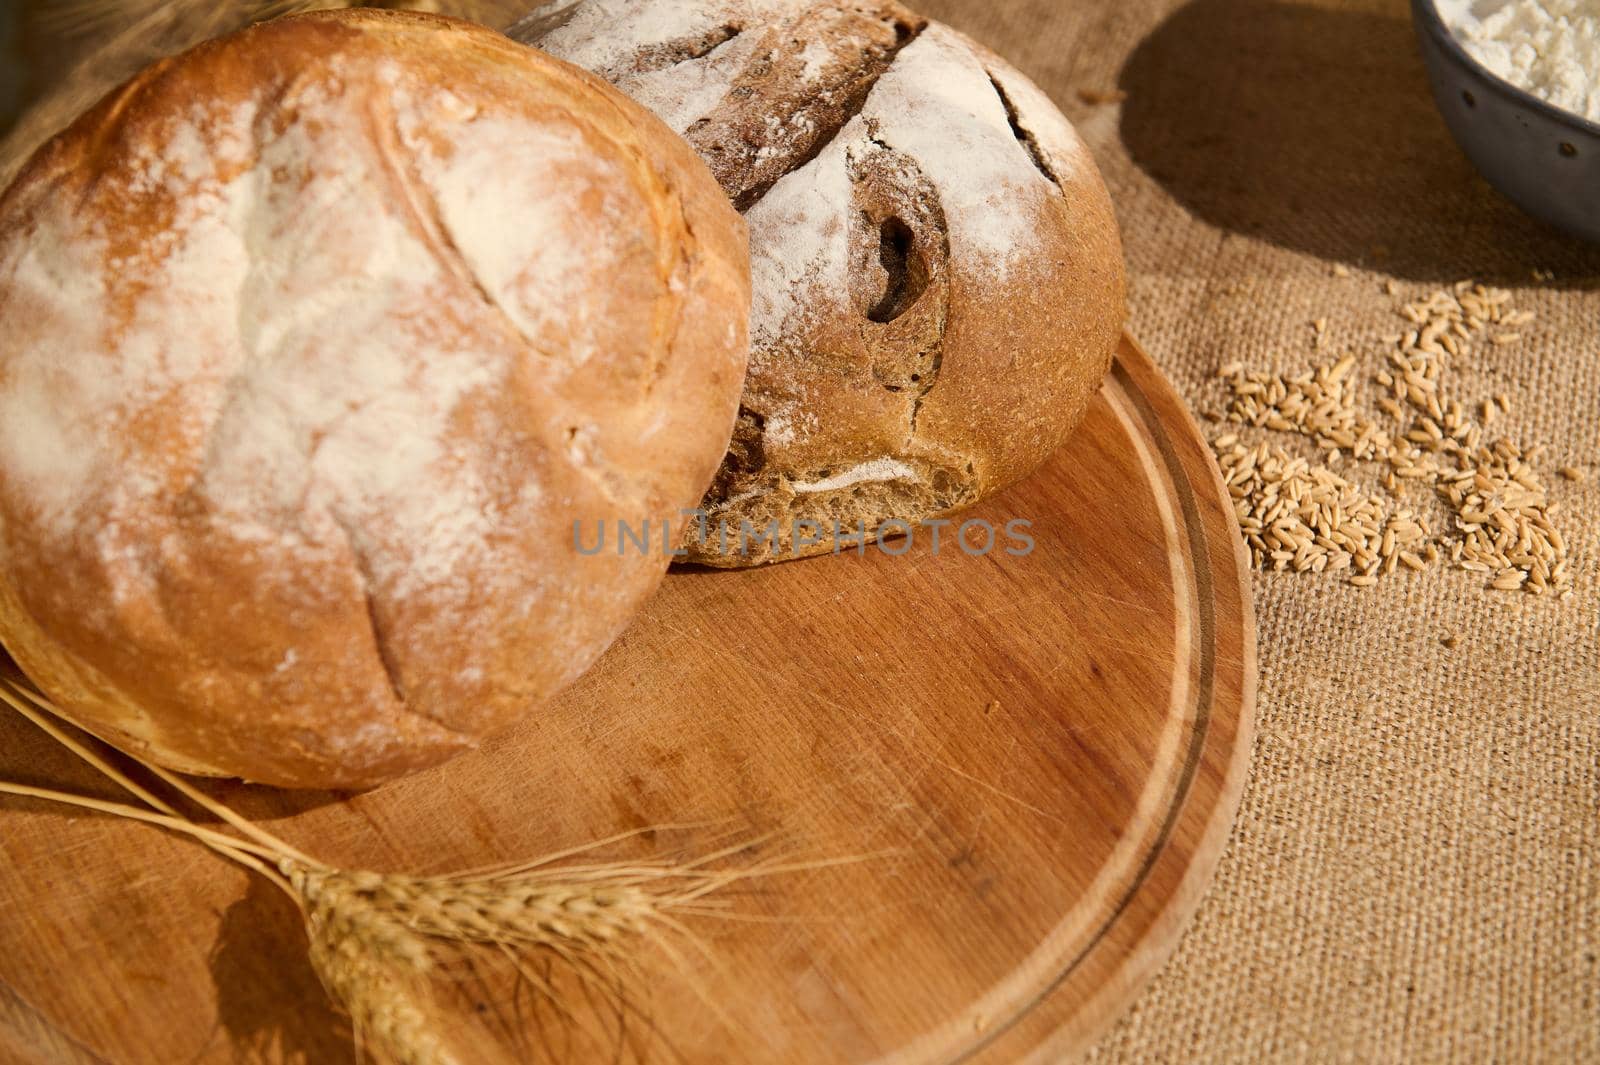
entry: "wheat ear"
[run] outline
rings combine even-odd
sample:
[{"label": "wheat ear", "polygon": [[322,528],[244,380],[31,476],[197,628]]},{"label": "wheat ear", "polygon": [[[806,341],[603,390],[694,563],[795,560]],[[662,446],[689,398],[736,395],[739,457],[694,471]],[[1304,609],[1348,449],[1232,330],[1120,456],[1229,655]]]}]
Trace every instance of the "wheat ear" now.
[{"label": "wheat ear", "polygon": [[[586,975],[630,961],[623,944],[642,940],[654,943],[686,976],[691,971],[669,942],[681,937],[699,945],[677,917],[718,913],[705,897],[736,880],[783,871],[783,866],[740,871],[708,867],[745,849],[733,846],[695,862],[596,863],[565,866],[551,864],[637,833],[472,875],[427,877],[340,869],[311,857],[170,772],[134,759],[175,791],[218,818],[238,835],[194,823],[59,725],[60,714],[42,694],[0,674],[0,699],[99,772],[148,806],[150,810],[31,786],[0,782],[0,793],[64,804],[159,827],[191,839],[270,880],[294,900],[304,919],[311,963],[330,996],[351,1017],[356,1036],[375,1057],[403,1065],[461,1065],[439,1032],[437,1009],[428,984],[439,949],[496,948],[529,977],[518,955],[544,951]],[[549,993],[549,984],[534,977],[535,985]]]}]

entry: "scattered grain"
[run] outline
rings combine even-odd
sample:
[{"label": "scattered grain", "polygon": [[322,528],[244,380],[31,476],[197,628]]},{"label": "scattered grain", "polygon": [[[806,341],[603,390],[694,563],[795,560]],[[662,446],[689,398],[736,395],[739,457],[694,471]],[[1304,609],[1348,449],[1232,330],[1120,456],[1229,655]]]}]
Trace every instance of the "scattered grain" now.
[{"label": "scattered grain", "polygon": [[[1518,332],[1489,330],[1527,324],[1533,313],[1513,308],[1511,292],[1464,281],[1398,308],[1410,328],[1386,339],[1389,368],[1376,370],[1369,379],[1386,391],[1374,403],[1395,425],[1383,428],[1356,407],[1354,353],[1298,373],[1251,371],[1235,361],[1218,370],[1231,393],[1223,417],[1236,425],[1308,436],[1325,457],[1320,467],[1263,443],[1251,448],[1232,430],[1214,443],[1253,562],[1258,568],[1304,572],[1351,571],[1350,583],[1365,587],[1398,570],[1420,571],[1443,557],[1446,537],[1450,561],[1461,570],[1493,574],[1492,588],[1541,594],[1566,584],[1566,545],[1551,520],[1557,512],[1532,466],[1544,452],[1542,444],[1526,448],[1507,438],[1488,439],[1485,429],[1511,406],[1503,392],[1470,411],[1445,392],[1449,362],[1470,353],[1473,342],[1486,333],[1495,345],[1520,339]],[[1454,513],[1453,528],[1434,533],[1420,516],[1368,494],[1328,468],[1345,457],[1383,464],[1378,479],[1396,503],[1406,484],[1431,486]],[[1317,348],[1323,346],[1328,320],[1319,317],[1312,324]],[[1581,470],[1562,466],[1563,478],[1581,480]]]}]

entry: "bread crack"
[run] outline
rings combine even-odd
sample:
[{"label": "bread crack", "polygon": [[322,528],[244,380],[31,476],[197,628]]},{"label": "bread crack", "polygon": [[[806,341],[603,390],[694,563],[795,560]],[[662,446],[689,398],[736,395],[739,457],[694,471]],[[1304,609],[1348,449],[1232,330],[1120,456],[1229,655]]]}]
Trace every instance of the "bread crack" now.
[{"label": "bread crack", "polygon": [[927,179],[917,161],[887,141],[878,123],[867,118],[862,150],[850,151],[850,174],[856,202],[868,232],[852,266],[852,286],[867,282],[859,307],[865,320],[869,346],[877,352],[872,363],[873,378],[889,392],[911,393],[907,411],[907,447],[917,436],[917,421],[925,400],[937,384],[942,367],[944,335],[949,316],[949,229],[939,189]]},{"label": "bread crack", "polygon": [[510,334],[518,339],[525,347],[546,357],[553,357],[536,339],[524,331],[480,277],[463,251],[445,220],[436,200],[398,150],[399,134],[392,109],[380,99],[374,99],[368,105],[368,118],[379,160],[393,182],[400,200],[438,261],[463,284],[473,290],[487,307],[492,309]]},{"label": "bread crack", "polygon": [[1062,188],[1060,178],[1055,172],[1036,136],[1022,125],[1019,110],[999,79],[990,71],[986,71],[990,82],[1004,108],[1013,135],[1026,152],[1036,169],[1058,189]]},{"label": "bread crack", "polygon": [[861,113],[874,86],[893,65],[900,52],[916,41],[927,26],[927,21],[907,15],[894,21],[895,40],[878,50],[867,52],[856,71],[840,83],[813,94],[816,102],[797,117],[808,119],[814,132],[799,143],[799,150],[776,166],[762,166],[759,153],[746,160],[752,146],[743,144],[728,145],[718,141],[726,135],[725,124],[703,119],[685,132],[692,145],[713,163],[713,169],[738,210],[748,212],[782,178],[809,165],[822,154]]},{"label": "bread crack", "polygon": [[405,686],[399,667],[390,650],[375,593],[376,579],[365,553],[358,544],[356,536],[345,519],[335,511],[329,513],[335,527],[339,529],[346,544],[360,581],[364,607],[376,657],[385,675],[389,687],[399,707],[408,710]]},{"label": "bread crack", "polygon": [[650,50],[638,58],[628,72],[635,75],[649,73],[679,65],[709,58],[716,52],[736,39],[743,31],[743,27],[731,22],[699,36],[666,43]]}]

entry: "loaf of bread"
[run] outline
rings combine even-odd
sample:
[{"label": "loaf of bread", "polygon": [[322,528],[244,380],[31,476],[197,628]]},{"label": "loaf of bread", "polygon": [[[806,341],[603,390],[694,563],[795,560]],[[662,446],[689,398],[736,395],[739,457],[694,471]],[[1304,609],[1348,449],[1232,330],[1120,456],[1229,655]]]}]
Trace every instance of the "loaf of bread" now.
[{"label": "loaf of bread", "polygon": [[591,549],[620,520],[673,543],[724,455],[747,359],[748,265],[744,226],[701,161],[657,119],[593,76],[462,21],[387,12],[340,12],[270,22],[154,66],[106,99],[35,155],[0,202],[0,642],[74,721],[128,751],[180,770],[296,787],[362,787],[445,759],[545,701],[600,655],[659,581],[667,551]]},{"label": "loaf of bread", "polygon": [[596,72],[662,116],[698,150],[749,223],[754,287],[751,362],[733,443],[704,505],[708,519],[685,544],[693,561],[729,567],[834,550],[860,534],[950,514],[1034,471],[1076,425],[1108,367],[1124,318],[1124,280],[1117,227],[1103,182],[1070,124],[1035,86],[1005,62],[947,27],[927,21],[890,0],[556,0],[512,26],[510,34]]}]

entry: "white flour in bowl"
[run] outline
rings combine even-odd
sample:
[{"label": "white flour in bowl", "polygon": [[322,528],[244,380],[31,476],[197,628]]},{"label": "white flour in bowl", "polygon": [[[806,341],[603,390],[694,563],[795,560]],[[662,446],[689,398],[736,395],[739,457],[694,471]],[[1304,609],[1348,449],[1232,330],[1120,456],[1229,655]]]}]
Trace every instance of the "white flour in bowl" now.
[{"label": "white flour in bowl", "polygon": [[1435,0],[1441,17],[1467,52],[1501,78],[1561,108],[1600,123],[1600,0]]}]

